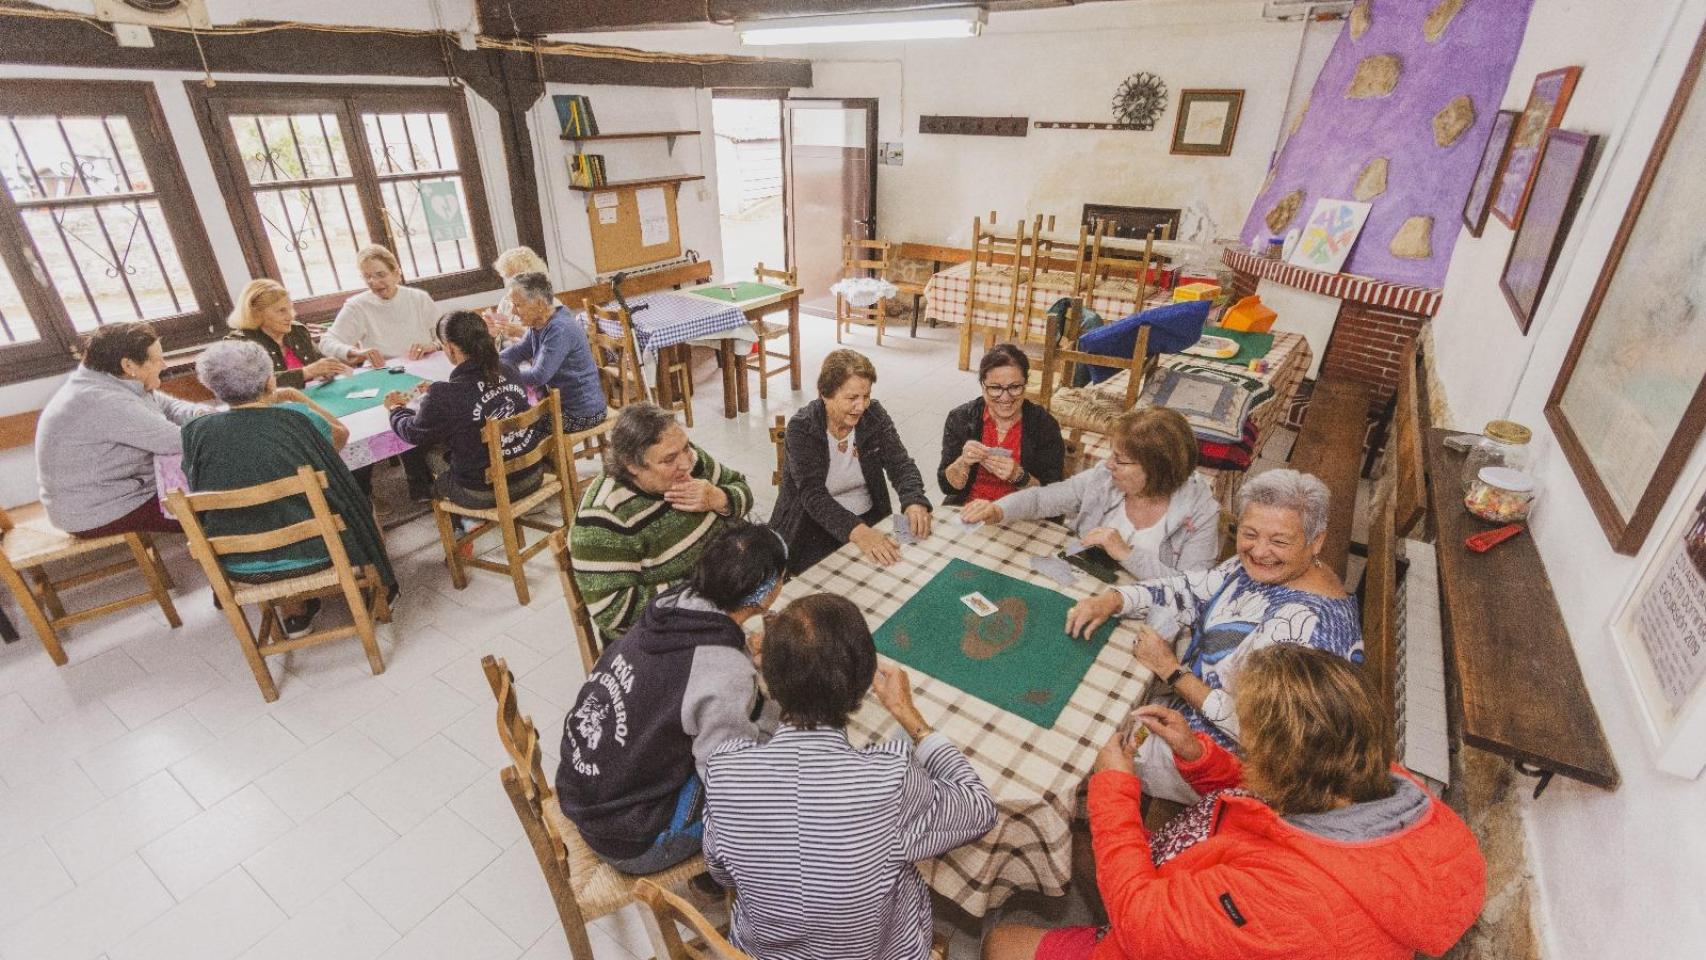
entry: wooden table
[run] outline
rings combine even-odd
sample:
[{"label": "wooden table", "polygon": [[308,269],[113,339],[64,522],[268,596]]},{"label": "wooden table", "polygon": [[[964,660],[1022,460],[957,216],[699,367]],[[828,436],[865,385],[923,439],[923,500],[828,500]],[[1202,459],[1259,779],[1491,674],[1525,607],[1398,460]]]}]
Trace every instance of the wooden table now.
[{"label": "wooden table", "polygon": [[[800,302],[804,288],[750,283],[746,286],[764,286],[769,292],[734,300],[722,285],[707,285],[681,291],[726,304],[744,313],[756,332],[760,319],[782,307],[787,310],[791,390],[801,390],[800,343]],[[725,337],[717,341],[724,386],[724,416],[732,419],[737,413],[749,411],[749,392],[746,375],[746,352],[737,349],[736,338]]]},{"label": "wooden table", "polygon": [[[1134,621],[1117,621],[1112,637],[1089,668],[1053,726],[1047,730],[919,671],[910,670],[916,704],[926,720],[962,750],[996,801],[997,823],[985,837],[918,866],[932,888],[977,917],[998,906],[1016,891],[1036,891],[1053,897],[1063,894],[1071,878],[1071,826],[1080,787],[1092,769],[1096,753],[1142,696],[1151,675],[1133,658]],[[933,534],[922,543],[901,547],[901,561],[886,569],[869,564],[850,543],[783,587],[779,605],[815,592],[831,592],[855,602],[874,631],[952,559],[961,559],[1076,598],[1092,597],[1104,584],[1086,575],[1073,587],[1063,587],[1029,569],[1029,556],[1061,550],[1071,534],[1056,523],[1021,522],[966,531],[958,525],[956,507],[935,510]],[[861,746],[899,736],[897,724],[872,694],[868,696],[847,727],[852,744]]]}]

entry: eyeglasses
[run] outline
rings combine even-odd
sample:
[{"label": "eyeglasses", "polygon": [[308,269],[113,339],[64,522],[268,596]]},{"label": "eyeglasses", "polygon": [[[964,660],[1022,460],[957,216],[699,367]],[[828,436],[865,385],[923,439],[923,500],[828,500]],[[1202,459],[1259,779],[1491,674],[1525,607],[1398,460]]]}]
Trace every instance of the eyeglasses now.
[{"label": "eyeglasses", "polygon": [[983,388],[984,392],[993,396],[1015,397],[1021,395],[1025,388],[1025,384],[997,385],[984,384]]}]

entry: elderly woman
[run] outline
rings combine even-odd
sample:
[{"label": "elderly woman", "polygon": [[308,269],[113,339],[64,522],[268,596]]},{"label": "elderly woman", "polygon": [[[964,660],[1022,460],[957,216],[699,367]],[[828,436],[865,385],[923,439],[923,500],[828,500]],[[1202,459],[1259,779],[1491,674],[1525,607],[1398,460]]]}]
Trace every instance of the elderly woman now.
[{"label": "elderly woman", "polygon": [[[782,722],[767,744],[744,738],[727,744],[708,760],[704,850],[711,877],[740,891],[732,910],[729,935],[736,946],[758,960],[806,956],[926,960],[932,945],[931,897],[914,863],[936,857],[983,836],[994,825],[996,810],[989,792],[958,748],[928,725],[913,703],[909,678],[898,666],[879,667],[871,634],[859,609],[843,597],[817,593],[792,602],[766,625],[761,668],[768,690],[779,706]],[[869,689],[904,731],[906,738],[861,748],[851,746],[844,728]]]},{"label": "elderly woman", "polygon": [[520,246],[503,251],[492,264],[492,268],[499,276],[506,288],[506,294],[495,308],[489,308],[481,314],[493,336],[507,339],[521,338],[526,332],[526,328],[516,317],[512,299],[507,292],[508,282],[519,274],[530,273],[549,274],[549,268],[543,259],[529,247]]},{"label": "elderly woman", "polygon": [[270,279],[254,279],[245,286],[227,323],[232,330],[227,339],[254,342],[264,348],[282,387],[301,388],[309,381],[350,372],[350,366],[335,358],[322,356],[305,325],[297,322],[290,294],[282,284]]},{"label": "elderly woman", "polygon": [[[294,389],[278,387],[271,360],[263,349],[253,343],[225,341],[208,346],[196,364],[198,379],[231,409],[194,419],[183,427],[184,468],[192,492],[239,489],[291,476],[305,464],[325,474],[327,503],[346,525],[342,541],[352,566],[374,565],[393,592],[397,584],[370,504],[337,452],[348,433],[334,416]],[[287,579],[326,569],[332,564],[322,541],[309,540],[258,553],[222,557],[222,565],[233,580],[256,583]],[[202,515],[202,524],[210,536],[267,532],[312,518],[304,497],[293,497],[248,508],[217,511]],[[286,632],[293,638],[308,633],[321,602],[316,599],[284,611]]]},{"label": "elderly woman", "polygon": [[1385,733],[1381,708],[1359,668],[1321,651],[1284,645],[1259,651],[1245,665],[1238,711],[1245,736],[1242,762],[1170,709],[1149,705],[1136,712],[1146,732],[1169,745],[1181,776],[1205,798],[1151,836],[1140,813],[1140,795],[1148,786],[1133,767],[1130,743],[1117,734],[1098,755],[1087,798],[1098,883],[1111,925],[1050,930],[1014,925],[997,925],[984,940],[983,960],[1198,960],[1211,957],[1398,960],[1444,954],[1474,922],[1484,901],[1486,865],[1472,833],[1460,818],[1397,763]]},{"label": "elderly woman", "polygon": [[923,539],[931,530],[931,508],[918,467],[908,454],[891,418],[871,394],[877,375],[871,360],[853,350],[837,348],[826,356],[818,378],[819,398],[795,413],[787,424],[781,486],[770,521],[790,545],[790,572],[801,573],[850,541],[871,561],[887,567],[900,559],[897,543],[877,526],[893,512],[886,478],[894,485],[904,512],[904,525],[911,538]]},{"label": "elderly woman", "polygon": [[555,297],[549,279],[543,273],[523,273],[510,280],[509,295],[526,332],[520,341],[502,350],[501,360],[519,369],[522,383],[539,391],[560,390],[562,398],[565,434],[597,427],[607,417],[607,407],[598,371],[584,327]]},{"label": "elderly woman", "polygon": [[[1225,748],[1236,748],[1240,735],[1236,702],[1240,671],[1253,652],[1275,644],[1306,644],[1360,664],[1363,651],[1358,608],[1335,574],[1317,559],[1325,538],[1329,504],[1329,492],[1318,478],[1289,469],[1270,470],[1245,481],[1238,495],[1237,555],[1210,569],[1109,590],[1074,605],[1065,621],[1068,636],[1086,636],[1113,615],[1145,619],[1135,651],[1140,662],[1171,689],[1161,702],[1183,713],[1193,729],[1204,732]],[[1138,754],[1151,794],[1186,804],[1199,799],[1194,789],[1179,776],[1161,738],[1146,739]],[[1168,639],[1182,626],[1190,629],[1182,656]]]},{"label": "elderly woman", "polygon": [[608,643],[623,635],[660,590],[689,576],[706,544],[734,518],[743,518],[753,504],[751,491],[743,475],[722,465],[693,443],[672,414],[648,402],[625,405],[611,431],[605,471],[585,489],[570,536],[575,577],[591,617]]},{"label": "elderly woman", "polygon": [[1199,448],[1188,422],[1177,412],[1157,406],[1123,413],[1111,427],[1112,456],[1099,468],[1082,471],[1069,479],[1043,487],[1018,490],[993,503],[979,499],[967,504],[961,515],[966,522],[1028,520],[1067,515],[1083,546],[1104,550],[1110,560],[1140,579],[1167,577],[1208,568],[1214,562],[1219,546],[1219,506],[1206,479],[1194,473]]},{"label": "elderly woman", "polygon": [[978,373],[982,396],[949,411],[945,422],[938,482],[948,504],[961,504],[969,500],[994,501],[1018,490],[1054,484],[1063,478],[1064,448],[1059,424],[1045,408],[1024,398],[1029,369],[1029,358],[1013,344],[1000,344],[983,354]]},{"label": "elderly woman", "polygon": [[413,360],[437,351],[436,328],[438,314],[430,293],[402,285],[400,266],[395,255],[383,245],[369,245],[356,252],[356,264],[367,289],[346,299],[318,347],[326,355],[353,365],[364,361],[376,368],[384,366],[388,359],[402,357]]},{"label": "elderly woman", "polygon": [[162,512],[155,483],[154,457],[181,453],[180,426],[212,409],[159,393],[164,361],[158,337],[146,322],[103,325],[90,335],[83,347],[81,362],[44,408],[37,425],[35,446],[41,501],[52,524],[78,537],[97,538],[127,532],[181,533],[181,526]]},{"label": "elderly woman", "polygon": [[719,747],[733,739],[765,740],[776,727],[776,710],[763,694],[742,625],[762,616],[780,593],[787,553],[777,534],[762,525],[734,523],[706,544],[688,581],[653,599],[627,634],[605,648],[565,718],[556,787],[560,806],[593,851],[625,874],[655,873],[701,852],[706,763]]}]

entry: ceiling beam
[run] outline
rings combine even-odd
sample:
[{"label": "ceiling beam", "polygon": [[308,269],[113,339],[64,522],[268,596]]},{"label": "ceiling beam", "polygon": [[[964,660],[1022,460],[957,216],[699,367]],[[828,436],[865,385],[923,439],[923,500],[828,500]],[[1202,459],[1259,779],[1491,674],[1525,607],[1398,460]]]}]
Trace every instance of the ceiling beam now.
[{"label": "ceiling beam", "polygon": [[[696,25],[810,15],[876,13],[948,7],[989,6],[985,0],[629,0],[619,3],[608,0],[477,0],[482,32],[495,36],[520,37],[642,27]],[[1038,0],[1037,7],[1066,5],[1060,0]]]}]

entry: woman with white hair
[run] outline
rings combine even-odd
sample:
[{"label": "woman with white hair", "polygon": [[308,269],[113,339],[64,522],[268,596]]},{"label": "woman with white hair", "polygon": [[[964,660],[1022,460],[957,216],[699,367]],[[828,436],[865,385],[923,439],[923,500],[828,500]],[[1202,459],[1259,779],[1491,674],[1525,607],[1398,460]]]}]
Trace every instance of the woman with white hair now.
[{"label": "woman with white hair", "polygon": [[[1328,523],[1329,491],[1317,477],[1289,469],[1271,470],[1246,480],[1238,494],[1237,555],[1209,569],[1108,590],[1075,605],[1066,618],[1066,633],[1085,637],[1113,615],[1144,620],[1134,653],[1170,690],[1156,702],[1183,713],[1193,730],[1205,733],[1224,748],[1237,749],[1239,730],[1235,709],[1238,671],[1254,651],[1278,643],[1304,644],[1360,664],[1363,654],[1358,607],[1336,575],[1318,560]],[[1192,804],[1199,797],[1179,774],[1162,739],[1146,739],[1136,756],[1149,794]],[[1178,645],[1167,639],[1188,626]]]},{"label": "woman with white hair", "polygon": [[542,393],[553,389],[560,390],[565,434],[586,430],[603,423],[607,413],[607,403],[585,328],[555,297],[549,278],[541,273],[522,273],[512,278],[508,286],[509,298],[527,331],[520,341],[501,350],[500,360],[518,369],[521,383]]},{"label": "woman with white hair", "polygon": [[489,308],[481,314],[493,336],[506,340],[518,339],[526,334],[526,328],[516,315],[512,298],[507,291],[509,280],[523,273],[536,273],[549,276],[549,268],[543,259],[530,247],[520,246],[504,250],[493,262],[492,268],[506,285],[506,294],[495,308]]}]

